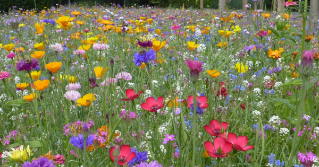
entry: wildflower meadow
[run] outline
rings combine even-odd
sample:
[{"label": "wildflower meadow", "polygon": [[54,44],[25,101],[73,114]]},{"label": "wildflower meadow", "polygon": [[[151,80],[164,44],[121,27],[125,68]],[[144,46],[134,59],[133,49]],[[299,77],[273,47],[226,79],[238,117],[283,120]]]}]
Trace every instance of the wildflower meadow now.
[{"label": "wildflower meadow", "polygon": [[244,4],[245,10],[233,10],[227,7],[227,0],[223,11],[207,8],[200,9],[183,7],[177,8],[162,8],[154,6],[123,6],[116,4],[87,6],[82,4],[64,5],[57,4],[43,9],[25,9],[13,7],[6,12],[1,12],[0,30],[0,167],[62,167],[113,167],[117,166],[134,167],[257,167],[261,166],[282,167],[312,167],[319,166],[319,151],[317,135],[319,135],[319,51],[318,40],[319,20],[312,20],[313,16],[308,12],[316,0],[290,1],[284,2],[283,10],[278,12],[263,8],[257,10],[253,5],[261,0],[253,0],[253,4]]}]

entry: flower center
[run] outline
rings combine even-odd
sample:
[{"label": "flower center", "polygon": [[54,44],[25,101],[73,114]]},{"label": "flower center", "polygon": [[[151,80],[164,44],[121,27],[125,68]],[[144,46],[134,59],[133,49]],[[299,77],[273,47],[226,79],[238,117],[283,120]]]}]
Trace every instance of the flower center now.
[{"label": "flower center", "polygon": [[119,156],[118,158],[118,162],[122,163],[126,162],[126,157],[124,156]]}]

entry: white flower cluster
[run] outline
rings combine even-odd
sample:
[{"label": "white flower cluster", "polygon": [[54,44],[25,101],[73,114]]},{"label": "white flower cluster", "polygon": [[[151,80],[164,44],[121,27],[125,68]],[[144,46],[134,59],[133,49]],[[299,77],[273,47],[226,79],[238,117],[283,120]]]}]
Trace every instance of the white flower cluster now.
[{"label": "white flower cluster", "polygon": [[319,133],[319,127],[314,127],[314,133],[317,134]]},{"label": "white flower cluster", "polygon": [[197,46],[197,51],[200,52],[204,52],[206,49],[206,45],[204,44],[199,44],[198,48]]},{"label": "white flower cluster", "polygon": [[269,121],[269,124],[275,128],[276,128],[280,125],[281,121],[280,117],[278,116],[272,116]]},{"label": "white flower cluster", "polygon": [[280,136],[284,136],[288,134],[289,134],[289,130],[286,128],[280,128],[279,132]]},{"label": "white flower cluster", "polygon": [[280,87],[283,83],[281,82],[276,82],[274,85],[275,89],[276,88]]},{"label": "white flower cluster", "polygon": [[254,88],[253,91],[254,93],[260,95],[261,91],[260,88]]},{"label": "white flower cluster", "polygon": [[257,110],[253,110],[255,111],[252,111],[253,118],[256,119],[257,122],[257,119],[261,116],[261,112]]}]

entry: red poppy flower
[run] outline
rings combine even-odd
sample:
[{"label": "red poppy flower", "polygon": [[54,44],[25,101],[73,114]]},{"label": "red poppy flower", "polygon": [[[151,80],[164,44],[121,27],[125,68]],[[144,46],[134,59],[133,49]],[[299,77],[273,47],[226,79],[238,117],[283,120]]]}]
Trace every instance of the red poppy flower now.
[{"label": "red poppy flower", "polygon": [[120,100],[128,101],[133,100],[137,98],[141,95],[142,92],[143,94],[143,90],[141,91],[137,94],[134,93],[136,92],[132,89],[127,89],[126,92],[126,96],[129,98],[125,99],[123,98]]},{"label": "red poppy flower", "polygon": [[250,149],[252,149],[255,147],[251,145],[248,146],[244,146],[248,143],[248,138],[245,136],[240,136],[237,138],[236,134],[232,133],[228,133],[227,138],[228,141],[234,145],[236,150],[241,151],[246,151]]},{"label": "red poppy flower", "polygon": [[[117,158],[118,164],[122,166],[130,161],[136,156],[134,152],[131,153],[131,149],[129,145],[122,145],[120,149],[120,153],[118,157]],[[115,158],[113,154],[115,147],[112,147],[110,151],[110,157],[113,162],[115,161]]]},{"label": "red poppy flower", "polygon": [[205,149],[206,149],[208,154],[212,157],[217,158],[224,158],[227,154],[229,152],[233,150],[232,144],[225,139],[220,137],[216,137],[215,139],[214,137],[214,144],[213,144],[209,141],[205,142],[204,145]]},{"label": "red poppy flower", "polygon": [[[196,96],[197,103],[197,107],[198,106],[202,109],[207,108],[208,106],[207,100],[208,100],[206,96],[199,96],[201,97]],[[187,99],[187,107],[191,108],[191,106],[193,103],[193,95],[190,95]]]},{"label": "red poppy flower", "polygon": [[148,110],[150,112],[154,112],[164,107],[164,102],[163,104],[164,97],[158,97],[156,101],[155,102],[155,98],[153,97],[148,97],[146,100],[146,102],[141,104],[141,106],[144,110]]},{"label": "red poppy flower", "polygon": [[210,135],[211,133],[211,136],[221,136],[222,134],[222,127],[224,131],[225,130],[226,130],[228,126],[228,123],[227,122],[223,122],[220,124],[219,125],[219,121],[214,119],[211,121],[210,121],[209,125],[205,125],[204,128]]},{"label": "red poppy flower", "polygon": [[224,96],[228,96],[227,90],[223,85],[220,90],[219,89],[216,96],[220,96],[220,95]]},{"label": "red poppy flower", "polygon": [[246,108],[244,103],[241,103],[240,106],[244,111]]}]

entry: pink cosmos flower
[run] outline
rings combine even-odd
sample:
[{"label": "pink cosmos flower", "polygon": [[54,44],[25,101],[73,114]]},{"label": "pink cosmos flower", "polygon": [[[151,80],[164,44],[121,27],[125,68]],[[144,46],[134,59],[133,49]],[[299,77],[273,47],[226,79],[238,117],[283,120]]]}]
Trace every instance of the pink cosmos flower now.
[{"label": "pink cosmos flower", "polygon": [[58,164],[65,164],[65,157],[63,155],[57,154],[58,155],[54,156],[54,162]]},{"label": "pink cosmos flower", "polygon": [[71,83],[66,86],[66,90],[77,90],[81,88],[81,86],[79,82],[77,83]]},{"label": "pink cosmos flower", "polygon": [[172,28],[172,30],[175,30],[173,31],[180,29],[180,26],[178,25],[174,25],[170,28]]},{"label": "pink cosmos flower", "polygon": [[7,55],[7,58],[10,58],[8,59],[13,58],[16,56],[14,52],[10,53]]},{"label": "pink cosmos flower", "polygon": [[176,139],[174,137],[176,136],[172,135],[166,134],[164,139],[163,144],[167,144],[169,141],[173,141]]},{"label": "pink cosmos flower", "polygon": [[85,50],[76,50],[72,53],[75,55],[81,55],[85,54]]},{"label": "pink cosmos flower", "polygon": [[94,44],[93,45],[93,49],[100,50],[107,50],[109,47],[109,45],[105,44],[100,44],[96,43]]},{"label": "pink cosmos flower", "polygon": [[292,5],[297,5],[297,2],[291,2],[287,1],[287,3],[286,1],[284,5],[287,7],[288,7]]},{"label": "pink cosmos flower", "polygon": [[0,80],[10,77],[10,73],[6,71],[2,71],[1,73],[0,71]]},{"label": "pink cosmos flower", "polygon": [[56,43],[57,44],[52,44],[51,43],[50,48],[56,51],[57,52],[62,52],[63,50],[62,44]]},{"label": "pink cosmos flower", "polygon": [[126,72],[123,72],[119,73],[114,77],[119,80],[120,79],[126,80],[127,81],[132,80],[132,77],[130,73]]},{"label": "pink cosmos flower", "polygon": [[79,92],[72,90],[71,91],[67,91],[64,95],[65,98],[69,100],[76,101],[81,97],[81,94]]}]

